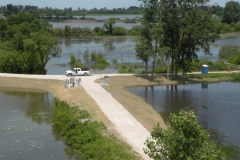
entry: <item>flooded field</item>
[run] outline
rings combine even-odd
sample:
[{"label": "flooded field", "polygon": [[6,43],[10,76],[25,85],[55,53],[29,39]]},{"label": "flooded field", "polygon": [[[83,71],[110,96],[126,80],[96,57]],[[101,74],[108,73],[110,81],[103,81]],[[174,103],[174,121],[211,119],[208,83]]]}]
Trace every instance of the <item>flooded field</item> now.
[{"label": "flooded field", "polygon": [[35,159],[33,160],[54,159],[64,160],[69,159],[75,159],[75,154],[74,150],[70,148],[63,142],[59,139],[58,135],[52,133],[51,119],[53,112],[54,98],[52,94],[46,92],[34,91],[30,91],[26,89],[20,90],[18,89],[0,88],[0,137],[0,159],[7,160],[28,160]]},{"label": "flooded field", "polygon": [[[115,59],[117,60],[119,64],[124,63],[138,64],[142,64],[142,61],[136,58],[135,46],[138,41],[138,37],[126,36],[122,37],[104,37],[96,38],[92,37],[72,38],[69,39],[65,38],[59,38],[59,46],[62,51],[58,58],[53,58],[46,64],[47,74],[65,74],[65,71],[69,69],[68,63],[70,60],[70,55],[73,54],[78,58],[76,59],[81,59],[84,65],[84,61],[83,56],[86,51],[99,53],[103,54],[106,60],[111,63],[112,60]],[[220,40],[211,45],[210,50],[213,55],[204,55],[203,51],[199,51],[198,54],[199,59],[205,60],[216,61],[218,58],[219,51],[222,46],[230,46],[232,45],[240,47],[240,36],[236,36],[229,38]],[[101,70],[102,73],[117,73],[117,70],[110,66],[110,67],[104,70]],[[94,73],[98,73],[98,71]]]}]

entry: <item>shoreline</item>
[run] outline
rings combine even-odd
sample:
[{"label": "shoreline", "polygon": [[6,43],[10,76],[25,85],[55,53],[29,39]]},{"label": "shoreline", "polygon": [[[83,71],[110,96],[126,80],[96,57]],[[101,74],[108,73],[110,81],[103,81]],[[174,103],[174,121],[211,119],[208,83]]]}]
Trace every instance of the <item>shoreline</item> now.
[{"label": "shoreline", "polygon": [[[21,75],[25,78],[16,77],[10,74],[8,75],[14,77],[6,77],[0,74],[0,87],[8,87],[37,89],[49,92],[55,97],[66,102],[70,105],[77,105],[79,109],[83,109],[88,111],[94,121],[103,122],[107,128],[106,134],[109,135],[113,134],[124,142],[129,145],[144,158],[148,159],[146,155],[143,153],[142,148],[145,148],[144,142],[150,135],[150,133],[155,125],[159,124],[161,128],[166,129],[168,128],[161,116],[157,111],[141,98],[130,93],[124,88],[129,87],[140,86],[171,85],[207,82],[206,79],[195,79],[183,76],[179,76],[175,79],[168,79],[163,76],[155,77],[155,81],[150,81],[148,77],[138,75],[109,75],[107,79],[104,79],[97,75],[93,76],[86,76],[82,77],[82,86],[66,89],[64,86],[64,81],[66,80],[66,76],[59,76],[60,79],[56,80],[56,77],[52,76],[44,76],[30,75]],[[222,77],[207,79],[208,82],[225,81],[227,76],[229,81],[229,76],[225,75],[224,79],[221,79]],[[107,81],[108,85],[100,85],[103,80]]]}]

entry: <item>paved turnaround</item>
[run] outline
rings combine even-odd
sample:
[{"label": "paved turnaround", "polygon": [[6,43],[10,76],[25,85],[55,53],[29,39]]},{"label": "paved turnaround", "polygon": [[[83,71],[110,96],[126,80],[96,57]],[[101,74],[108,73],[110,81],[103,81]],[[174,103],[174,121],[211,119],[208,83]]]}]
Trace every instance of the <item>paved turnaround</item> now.
[{"label": "paved turnaround", "polygon": [[[87,93],[94,99],[100,108],[112,123],[115,128],[115,129],[122,137],[134,150],[135,151],[140,154],[142,158],[146,160],[151,158],[144,154],[143,149],[145,147],[144,143],[148,136],[149,137],[150,137],[150,133],[119,103],[103,88],[98,84],[94,82],[96,79],[100,78],[99,75],[94,75],[92,76],[80,77],[82,80],[82,85]],[[4,74],[0,73],[0,76],[7,77],[19,77],[26,78],[49,79],[55,79],[62,80],[69,79],[64,75],[35,75],[13,74]],[[113,75],[110,76],[112,76],[119,75],[117,74]]]}]

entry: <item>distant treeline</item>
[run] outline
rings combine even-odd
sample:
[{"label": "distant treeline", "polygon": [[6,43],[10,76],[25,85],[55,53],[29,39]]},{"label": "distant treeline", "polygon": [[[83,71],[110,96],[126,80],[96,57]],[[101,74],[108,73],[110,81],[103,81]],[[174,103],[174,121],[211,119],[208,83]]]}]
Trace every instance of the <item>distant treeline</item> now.
[{"label": "distant treeline", "polygon": [[[82,15],[84,18],[86,14],[142,14],[143,8],[144,7],[138,6],[131,6],[127,8],[119,8],[107,9],[106,7],[98,9],[99,8],[87,9],[78,7],[78,9],[74,10],[73,11],[72,7],[61,9],[48,7],[44,7],[40,8],[38,6],[24,5],[26,6],[20,5],[7,4],[6,6],[0,6],[0,13],[4,13],[4,16],[8,17],[7,16],[13,13],[16,14],[19,12],[26,11],[31,11],[36,12],[40,15],[46,17],[56,16],[61,17],[71,17],[75,15]],[[220,5],[215,5],[215,9],[213,14],[218,17],[222,17],[223,11],[224,8],[219,6]],[[201,6],[200,9],[207,11],[208,11],[213,7],[211,6]]]},{"label": "distant treeline", "polygon": [[72,7],[61,9],[54,8],[48,7],[39,8],[38,6],[32,6],[28,5],[22,6],[24,5],[18,5],[8,4],[5,6],[0,6],[0,12],[4,13],[4,16],[7,16],[12,13],[17,14],[18,12],[27,11],[32,11],[40,13],[38,14],[42,14],[47,15],[47,14],[56,15],[73,15],[92,14],[141,14],[143,9],[142,7],[132,6],[131,6],[127,8],[119,8],[107,9],[106,7],[98,9],[96,8],[91,9],[87,10],[88,9],[78,7],[78,9],[77,10],[73,10]]}]

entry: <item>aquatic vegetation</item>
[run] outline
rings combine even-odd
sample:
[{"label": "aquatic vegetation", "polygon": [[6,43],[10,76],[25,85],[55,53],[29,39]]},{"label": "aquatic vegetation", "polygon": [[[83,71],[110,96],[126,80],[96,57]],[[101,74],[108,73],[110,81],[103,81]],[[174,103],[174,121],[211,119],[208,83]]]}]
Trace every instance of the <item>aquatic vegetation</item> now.
[{"label": "aquatic vegetation", "polygon": [[53,120],[52,124],[54,132],[60,134],[65,142],[76,150],[78,157],[82,159],[139,159],[131,152],[131,148],[122,142],[118,140],[115,136],[111,135],[103,134],[106,130],[106,128],[104,124],[100,122],[92,121],[89,113],[85,110],[80,110],[76,107],[70,107],[66,102],[55,99],[55,103],[54,110]]},{"label": "aquatic vegetation", "polygon": [[17,122],[21,121],[24,117],[18,116],[17,117],[13,117],[3,121],[1,122]]},{"label": "aquatic vegetation", "polygon": [[4,133],[1,134],[7,134],[5,135],[10,134],[15,134],[26,131],[33,131],[40,126],[36,125],[30,125],[28,126],[8,126],[4,128],[1,129],[6,132]]},{"label": "aquatic vegetation", "polygon": [[37,141],[29,141],[28,144],[29,147],[35,148],[39,148],[39,149],[44,147],[43,144],[43,142]]},{"label": "aquatic vegetation", "polygon": [[44,112],[37,111],[39,112],[34,113],[34,114],[36,117],[41,119],[44,120],[48,118],[47,116],[48,112],[44,111]]}]

